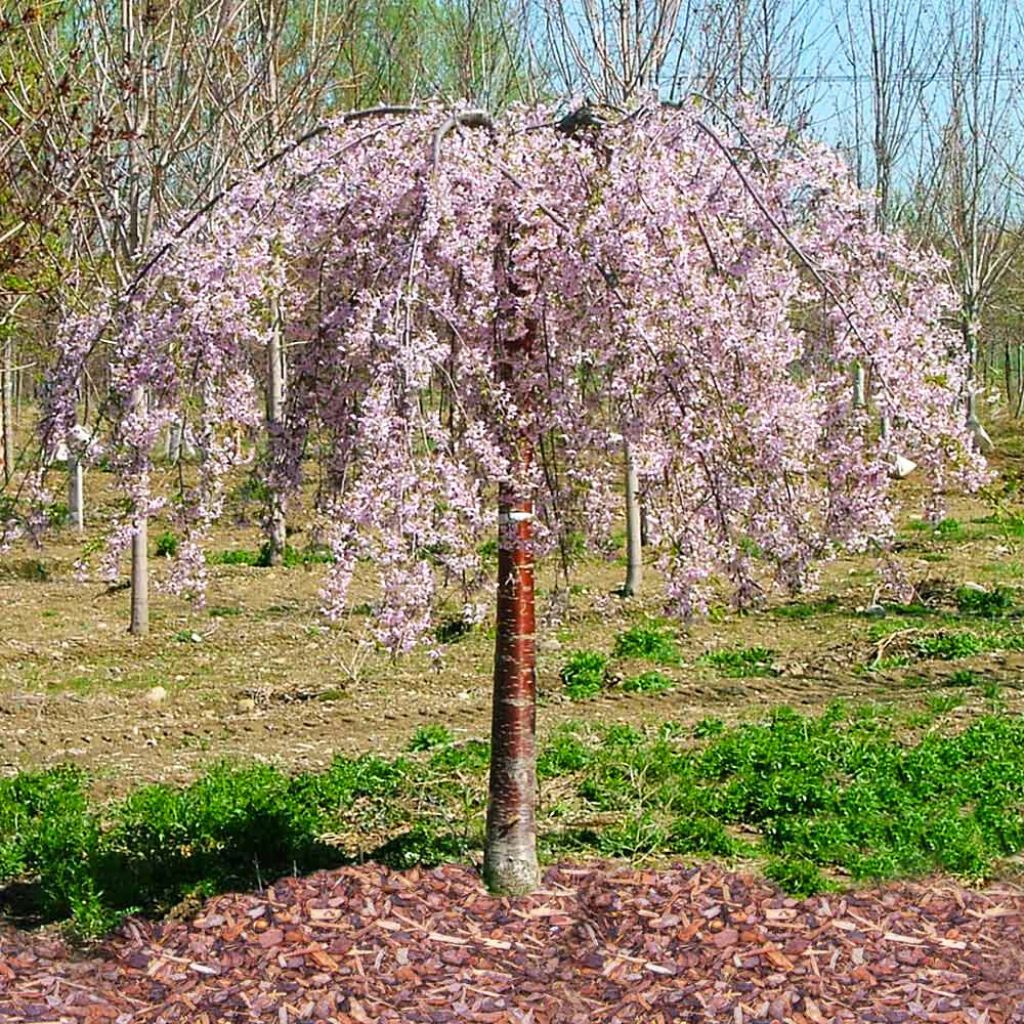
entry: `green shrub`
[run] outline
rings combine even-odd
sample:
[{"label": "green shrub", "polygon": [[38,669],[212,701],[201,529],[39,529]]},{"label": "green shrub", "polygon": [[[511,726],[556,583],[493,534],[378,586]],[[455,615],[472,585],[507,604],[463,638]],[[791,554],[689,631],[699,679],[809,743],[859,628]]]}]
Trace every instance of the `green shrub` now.
[{"label": "green shrub", "polygon": [[571,653],[560,672],[560,678],[566,694],[573,701],[585,700],[597,695],[605,685],[608,660],[605,655],[594,651],[576,651]]},{"label": "green shrub", "polygon": [[776,882],[788,893],[794,896],[805,897],[836,890],[837,886],[823,875],[817,865],[810,861],[802,858],[772,858],[766,865],[764,870],[765,876]]}]

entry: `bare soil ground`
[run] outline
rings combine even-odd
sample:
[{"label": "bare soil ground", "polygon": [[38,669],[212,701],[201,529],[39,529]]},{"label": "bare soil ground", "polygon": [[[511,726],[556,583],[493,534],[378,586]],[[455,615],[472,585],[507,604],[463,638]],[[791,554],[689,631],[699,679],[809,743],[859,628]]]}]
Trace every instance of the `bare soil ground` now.
[{"label": "bare soil ground", "polygon": [[[69,760],[90,768],[102,789],[119,790],[139,780],[183,780],[222,757],[262,758],[295,768],[322,765],[335,753],[399,751],[419,725],[442,721],[460,738],[487,734],[493,635],[485,626],[446,646],[444,660],[435,666],[424,651],[396,662],[359,644],[368,620],[359,608],[339,627],[328,627],[318,612],[322,565],[284,568],[213,565],[207,607],[202,612],[169,595],[154,592],[152,633],[143,640],[126,635],[129,593],[94,578],[80,583],[72,568],[84,545],[98,536],[114,499],[109,478],[97,471],[87,483],[91,524],[84,539],[65,529],[38,551],[23,545],[0,557],[0,773]],[[679,630],[681,665],[662,669],[677,685],[662,695],[627,694],[614,687],[595,700],[573,705],[561,694],[557,672],[572,649],[611,651],[616,633],[662,611],[657,579],[650,573],[643,598],[624,600],[612,595],[625,570],[615,562],[588,560],[559,589],[552,566],[541,570],[540,728],[543,733],[568,717],[639,723],[672,718],[690,724],[711,713],[729,721],[755,716],[767,706],[785,703],[807,711],[839,698],[927,703],[956,671],[971,670],[984,681],[1001,684],[1007,705],[1024,708],[1024,654],[1007,649],[949,662],[914,659],[913,664],[867,671],[875,654],[878,620],[858,611],[873,602],[875,560],[865,556],[843,559],[825,568],[820,593],[806,596],[801,606],[778,597],[758,612],[740,615],[718,608],[712,618]],[[986,496],[949,495],[947,516],[957,521],[957,530],[935,532],[904,525],[901,558],[911,578],[932,592],[951,593],[964,582],[1015,589],[1024,581],[1024,532],[1005,525],[1023,510],[1013,486],[1024,468],[1017,437],[1004,434],[996,463],[1002,478]],[[770,647],[778,674],[767,678],[729,678],[699,660],[710,649]],[[260,547],[254,509],[240,498],[210,541],[210,550]],[[967,707],[983,700],[979,687],[960,688]],[[155,577],[166,576],[167,561],[154,557]],[[651,666],[615,664],[621,675]],[[299,532],[290,539],[299,548],[309,540]],[[915,483],[903,485],[913,506]],[[151,527],[153,542],[164,527],[158,522]],[[167,696],[156,701],[154,687],[163,687]]]}]

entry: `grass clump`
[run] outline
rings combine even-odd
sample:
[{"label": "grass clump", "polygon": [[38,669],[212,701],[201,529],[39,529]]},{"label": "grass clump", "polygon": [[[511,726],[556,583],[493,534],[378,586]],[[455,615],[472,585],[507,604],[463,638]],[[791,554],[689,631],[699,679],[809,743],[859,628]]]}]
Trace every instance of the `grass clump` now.
[{"label": "grass clump", "polygon": [[651,670],[626,679],[622,682],[622,689],[626,692],[660,693],[670,691],[674,685],[673,680],[656,670]]},{"label": "grass clump", "polygon": [[155,553],[157,557],[172,558],[178,554],[179,546],[179,538],[171,531],[165,531],[156,536]]},{"label": "grass clump", "polygon": [[259,552],[248,549],[233,549],[220,551],[207,552],[205,558],[208,565],[237,565],[254,567],[262,565]]},{"label": "grass clump", "polygon": [[654,623],[637,624],[616,636],[613,654],[617,658],[632,658],[650,661],[657,664],[668,665],[678,664],[680,659],[677,643],[672,633],[667,627]]},{"label": "grass clump", "polygon": [[[235,565],[264,568],[270,567],[272,563],[270,543],[266,542],[258,550],[248,549],[236,549],[208,552],[205,557],[208,565]],[[300,550],[290,545],[285,545],[280,564],[287,568],[332,563],[333,556],[328,548],[321,546],[311,546]]]},{"label": "grass clump", "polygon": [[981,675],[973,670],[969,669],[958,669],[951,673],[948,679],[948,685],[959,687],[971,687],[981,685],[984,681]]},{"label": "grass clump", "polygon": [[912,646],[919,657],[943,660],[955,660],[977,655],[989,648],[985,638],[971,630],[942,630],[936,632],[919,636],[912,639]]},{"label": "grass clump", "polygon": [[560,671],[560,678],[566,695],[573,701],[585,700],[594,697],[601,691],[605,684],[607,674],[608,658],[599,652],[585,650],[572,652]]},{"label": "grass clump", "polygon": [[712,651],[705,654],[698,660],[699,664],[713,667],[721,674],[733,678],[777,676],[780,671],[772,664],[775,652],[762,646],[753,646],[744,648]]},{"label": "grass clump", "polygon": [[963,525],[958,519],[949,517],[935,522],[926,519],[913,521],[910,525],[911,530],[922,532],[931,532],[935,537],[947,541],[957,541],[965,539],[966,533]]},{"label": "grass clump", "polygon": [[454,738],[450,730],[442,724],[434,723],[418,727],[415,731],[407,746],[408,750],[413,752],[431,750],[452,744]]},{"label": "grass clump", "polygon": [[772,610],[774,615],[781,618],[800,620],[805,620],[818,615],[835,612],[839,607],[839,601],[837,597],[831,595],[821,600],[812,602],[806,601],[797,601],[778,606]]},{"label": "grass clump", "polygon": [[812,861],[798,857],[779,857],[769,859],[764,868],[765,876],[774,881],[787,892],[794,896],[805,897],[828,891],[834,891],[839,887],[823,875],[820,868]]},{"label": "grass clump", "polygon": [[1005,617],[1013,608],[1013,594],[1006,588],[998,586],[990,590],[981,590],[970,587],[960,587],[956,592],[955,598],[958,610],[963,614],[993,619]]},{"label": "grass clump", "polygon": [[701,739],[705,739],[720,735],[726,731],[726,725],[722,720],[713,716],[706,716],[697,722],[694,726],[692,731],[695,738]]},{"label": "grass clump", "polygon": [[218,605],[209,607],[207,613],[212,618],[224,618],[241,616],[244,610],[239,606]]}]

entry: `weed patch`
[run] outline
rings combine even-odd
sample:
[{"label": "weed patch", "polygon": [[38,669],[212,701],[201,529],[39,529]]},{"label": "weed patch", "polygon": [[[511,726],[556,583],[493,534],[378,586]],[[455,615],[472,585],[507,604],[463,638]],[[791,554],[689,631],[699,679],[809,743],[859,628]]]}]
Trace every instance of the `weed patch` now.
[{"label": "weed patch", "polygon": [[453,737],[449,729],[441,724],[429,724],[416,729],[407,747],[408,751],[425,751],[448,745],[453,742]]},{"label": "weed patch", "polygon": [[561,669],[560,678],[566,695],[573,701],[585,700],[597,695],[605,685],[608,661],[606,655],[593,651],[576,651],[571,654]]},{"label": "weed patch", "polygon": [[632,658],[645,660],[664,665],[679,664],[680,657],[676,641],[670,629],[655,623],[635,625],[617,636],[614,647],[614,657],[619,658]]},{"label": "weed patch", "polygon": [[172,531],[165,531],[157,536],[155,546],[155,553],[157,557],[172,558],[177,555],[179,548],[179,539]]},{"label": "weed patch", "polygon": [[698,663],[715,668],[720,674],[735,678],[776,676],[780,671],[773,665],[774,651],[760,646],[751,647],[708,652],[699,659]]},{"label": "weed patch", "polygon": [[626,679],[622,682],[622,689],[626,692],[638,692],[657,693],[666,692],[672,689],[674,685],[673,680],[656,670],[651,670]]},{"label": "weed patch", "polygon": [[779,606],[772,609],[772,614],[778,617],[787,619],[804,620],[820,615],[832,613],[838,610],[839,606],[838,597],[830,596],[821,600],[812,602],[798,601]]},{"label": "weed patch", "polygon": [[970,587],[960,587],[956,592],[955,598],[958,610],[963,614],[972,615],[992,619],[1005,617],[1013,608],[1013,594],[1005,588],[997,586],[991,590],[977,589]]}]

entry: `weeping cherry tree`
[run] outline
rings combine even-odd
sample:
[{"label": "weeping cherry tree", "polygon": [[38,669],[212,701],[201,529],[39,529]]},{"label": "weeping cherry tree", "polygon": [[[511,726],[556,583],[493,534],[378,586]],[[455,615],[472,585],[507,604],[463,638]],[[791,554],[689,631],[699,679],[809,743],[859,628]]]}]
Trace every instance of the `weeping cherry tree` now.
[{"label": "weeping cherry tree", "polygon": [[[534,813],[534,558],[555,546],[566,521],[584,525],[594,540],[606,539],[620,503],[623,448],[649,504],[650,529],[670,605],[683,617],[698,613],[726,587],[740,606],[760,600],[774,585],[793,592],[813,585],[815,565],[839,551],[885,545],[893,530],[892,464],[897,450],[911,452],[937,494],[951,481],[975,486],[985,473],[963,421],[966,362],[944,319],[954,305],[938,258],[878,229],[869,202],[836,156],[743,109],[726,125],[705,122],[699,110],[651,107],[612,125],[587,124],[571,132],[551,110],[519,109],[494,119],[479,111],[381,110],[347,115],[267,169],[241,180],[205,218],[160,240],[151,268],[129,291],[65,322],[43,430],[49,444],[72,435],[77,368],[101,338],[112,355],[102,450],[127,495],[125,518],[112,529],[106,567],[114,569],[138,519],[164,506],[184,537],[169,585],[200,598],[206,583],[202,539],[223,508],[225,475],[239,458],[234,431],[260,424],[267,348],[282,329],[293,360],[286,407],[266,465],[273,487],[295,495],[314,446],[322,453],[322,508],[333,558],[322,592],[325,616],[342,617],[353,576],[376,580],[374,641],[396,654],[433,642],[428,628],[439,596],[454,589],[474,616],[487,570],[480,543],[496,532],[499,548],[491,774],[485,874],[496,891],[527,892],[537,883]],[[175,496],[153,492],[148,458],[158,434],[185,414],[195,427],[198,475]],[[881,440],[850,392],[849,366],[865,365],[893,429]]]}]

